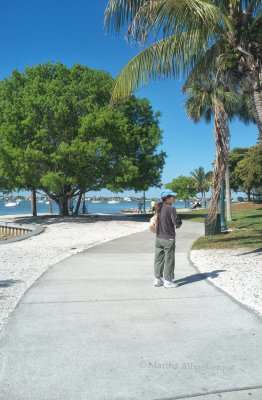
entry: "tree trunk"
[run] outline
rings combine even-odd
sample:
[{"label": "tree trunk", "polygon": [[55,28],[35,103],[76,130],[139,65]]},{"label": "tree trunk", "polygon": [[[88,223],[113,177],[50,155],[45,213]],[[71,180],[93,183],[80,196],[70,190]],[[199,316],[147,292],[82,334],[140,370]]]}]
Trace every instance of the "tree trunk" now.
[{"label": "tree trunk", "polygon": [[209,212],[208,217],[209,222],[214,222],[216,219],[221,188],[222,179],[225,175],[227,163],[227,157],[229,145],[229,140],[230,136],[228,124],[228,117],[223,104],[219,99],[215,98],[214,101],[214,112],[215,116],[214,127],[214,132],[216,148],[216,159],[214,165],[214,170],[212,182],[212,193],[210,201],[210,208]]},{"label": "tree trunk", "polygon": [[247,191],[248,201],[251,201],[251,189],[248,189]]},{"label": "tree trunk", "polygon": [[77,202],[76,207],[74,213],[74,215],[78,215],[79,210],[81,203],[82,196],[84,192],[85,191],[80,191],[80,192]]},{"label": "tree trunk", "polygon": [[225,177],[226,189],[226,211],[227,221],[232,221],[231,203],[231,197],[230,180],[229,169],[227,165]]},{"label": "tree trunk", "polygon": [[82,214],[86,214],[87,212],[86,204],[86,200],[85,193],[83,193],[82,198],[82,203],[83,201],[82,206]]},{"label": "tree trunk", "polygon": [[201,202],[202,207],[204,203],[204,193],[202,190],[201,195],[202,197]]},{"label": "tree trunk", "polygon": [[34,188],[31,193],[31,204],[32,216],[35,216],[33,217],[37,216],[37,212],[36,199],[36,191]]},{"label": "tree trunk", "polygon": [[262,143],[262,94],[260,90],[254,90],[250,95],[252,110],[255,118],[259,133],[259,135],[258,139],[259,143]]},{"label": "tree trunk", "polygon": [[68,206],[68,196],[60,196],[59,199],[59,212],[60,216],[67,216],[69,215]]},{"label": "tree trunk", "polygon": [[49,212],[52,216],[53,212],[52,205],[52,200],[50,196],[48,197],[49,205]]}]

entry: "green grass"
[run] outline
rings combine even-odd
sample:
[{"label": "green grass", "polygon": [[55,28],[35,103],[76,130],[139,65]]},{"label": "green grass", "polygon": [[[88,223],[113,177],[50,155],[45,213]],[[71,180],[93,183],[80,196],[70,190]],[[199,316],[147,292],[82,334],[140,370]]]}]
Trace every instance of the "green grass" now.
[{"label": "green grass", "polygon": [[[235,248],[248,247],[257,249],[262,247],[262,205],[254,203],[242,203],[240,204],[232,205],[232,222],[228,222],[228,228],[234,230],[225,234],[221,234],[213,236],[204,236],[200,238],[193,244],[192,249],[210,249]],[[207,210],[201,210],[197,211],[193,211],[179,214],[183,220],[190,220],[200,222],[204,222],[204,218],[207,213]]]}]

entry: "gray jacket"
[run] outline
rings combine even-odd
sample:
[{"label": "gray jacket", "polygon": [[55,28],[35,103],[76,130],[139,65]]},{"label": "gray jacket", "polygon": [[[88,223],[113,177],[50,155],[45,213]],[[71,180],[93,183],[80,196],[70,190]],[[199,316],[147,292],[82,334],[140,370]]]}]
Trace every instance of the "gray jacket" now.
[{"label": "gray jacket", "polygon": [[167,240],[176,238],[175,237],[175,226],[181,226],[182,222],[179,216],[177,215],[176,208],[168,204],[164,203],[158,215],[158,226],[157,233],[156,237],[160,239],[167,239]]}]

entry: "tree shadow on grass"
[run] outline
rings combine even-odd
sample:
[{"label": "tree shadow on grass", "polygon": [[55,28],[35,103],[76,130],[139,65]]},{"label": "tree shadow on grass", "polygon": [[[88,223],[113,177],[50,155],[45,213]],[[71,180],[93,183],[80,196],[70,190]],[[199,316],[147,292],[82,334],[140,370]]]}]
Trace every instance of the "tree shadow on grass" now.
[{"label": "tree shadow on grass", "polygon": [[182,286],[184,285],[193,283],[205,280],[208,278],[214,279],[218,277],[221,272],[225,272],[226,270],[222,269],[224,270],[215,270],[211,272],[207,273],[200,273],[191,275],[174,281],[179,285],[177,286]]},{"label": "tree shadow on grass", "polygon": [[[262,218],[262,213],[261,215],[255,214],[251,214],[253,215],[247,215],[243,216],[243,219],[253,218],[257,219],[258,218]],[[261,211],[261,210],[262,209],[258,210]]]},{"label": "tree shadow on grass", "polygon": [[255,244],[261,245],[261,238],[257,235],[259,234],[252,235],[242,236],[235,236],[231,237],[228,233],[226,237],[224,236],[220,238],[218,237],[221,235],[217,235],[216,238],[216,243],[231,243],[233,247],[236,244],[238,244],[238,242],[243,240],[242,244],[242,248],[243,247],[251,245],[251,247],[254,247],[254,243]]}]

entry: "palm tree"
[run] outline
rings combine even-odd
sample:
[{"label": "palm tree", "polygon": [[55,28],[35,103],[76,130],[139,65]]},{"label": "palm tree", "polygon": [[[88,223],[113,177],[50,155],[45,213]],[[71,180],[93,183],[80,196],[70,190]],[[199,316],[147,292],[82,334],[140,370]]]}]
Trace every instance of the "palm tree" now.
[{"label": "palm tree", "polygon": [[213,173],[210,171],[206,173],[203,167],[201,165],[199,168],[195,169],[191,172],[191,176],[192,176],[195,182],[197,191],[201,193],[202,197],[202,204],[203,202],[206,207],[206,191],[208,191],[211,185],[212,177]]},{"label": "palm tree", "polygon": [[[137,43],[142,44],[154,42],[145,48],[124,67],[116,79],[113,94],[113,102],[122,97],[129,96],[141,84],[145,84],[157,78],[175,78],[183,76],[188,77],[191,83],[201,74],[207,75],[217,70],[224,83],[232,90],[247,93],[250,98],[253,112],[259,132],[260,140],[262,140],[262,109],[261,86],[262,54],[262,4],[261,0],[160,0],[109,0],[105,13],[105,24],[109,31],[119,33],[122,27],[128,25],[127,37]],[[216,107],[221,110],[222,104],[217,102]]]},{"label": "palm tree", "polygon": [[[203,117],[206,122],[210,122],[214,114],[214,134],[216,146],[216,159],[214,165],[214,170],[212,182],[212,191],[209,216],[210,220],[215,219],[217,211],[221,187],[222,180],[228,173],[227,155],[228,156],[230,138],[229,121],[237,116],[246,123],[254,120],[250,109],[250,105],[246,95],[238,95],[224,89],[223,85],[218,81],[215,82],[211,77],[199,82],[195,82],[191,84],[187,82],[183,89],[187,96],[185,107],[189,116],[194,122],[198,122]],[[227,203],[230,207],[229,193],[229,189],[227,184]],[[228,207],[227,216],[230,218],[230,211]]]}]

